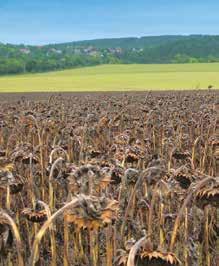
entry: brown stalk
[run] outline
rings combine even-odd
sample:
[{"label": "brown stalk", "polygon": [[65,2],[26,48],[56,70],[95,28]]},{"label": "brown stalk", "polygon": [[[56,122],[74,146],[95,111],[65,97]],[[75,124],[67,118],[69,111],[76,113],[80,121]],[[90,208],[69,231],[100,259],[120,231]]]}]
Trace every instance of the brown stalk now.
[{"label": "brown stalk", "polygon": [[185,214],[184,229],[184,238],[185,242],[184,249],[184,260],[185,266],[189,266],[188,261],[188,246],[187,248],[188,242],[188,208],[185,208]]},{"label": "brown stalk", "polygon": [[69,208],[73,208],[78,204],[79,200],[78,198],[74,198],[73,200],[65,205],[53,214],[44,224],[40,229],[35,237],[31,251],[30,264],[29,264],[30,266],[35,265],[38,246],[42,238],[47,230],[58,217],[63,214],[65,210]]},{"label": "brown stalk", "polygon": [[16,240],[16,245],[18,257],[18,265],[20,266],[24,266],[24,263],[22,253],[22,245],[19,231],[14,221],[5,211],[1,210],[0,212],[2,216],[6,218],[8,221],[12,229],[14,236]]},{"label": "brown stalk", "polygon": [[[49,229],[50,231],[50,235],[51,247],[52,261],[51,266],[56,266],[56,244],[54,230],[53,225],[51,225]],[[47,214],[48,220],[51,216],[51,212],[48,205],[42,201],[38,201],[38,203],[42,205],[45,209]]]},{"label": "brown stalk", "polygon": [[130,210],[130,208],[131,206],[136,193],[136,191],[140,184],[142,180],[143,176],[141,175],[140,175],[133,189],[129,199],[125,213],[123,220],[123,222],[121,226],[121,235],[123,236],[126,223]]},{"label": "brown stalk", "polygon": [[135,266],[135,258],[139,249],[142,247],[146,239],[146,237],[143,237],[135,243],[131,249],[129,253],[128,259],[127,266]]},{"label": "brown stalk", "polygon": [[34,121],[35,125],[36,125],[38,138],[40,150],[40,157],[41,173],[41,178],[42,200],[44,201],[45,192],[44,185],[45,181],[44,183],[44,164],[43,147],[43,142],[41,137],[39,125],[37,119],[32,115],[28,115],[28,117],[32,119]]},{"label": "brown stalk", "polygon": [[178,228],[180,224],[181,219],[183,215],[184,211],[187,206],[191,201],[193,197],[194,193],[195,193],[203,186],[210,181],[214,179],[215,178],[211,177],[208,176],[198,183],[194,189],[191,189],[189,193],[185,199],[182,206],[181,207],[178,213],[175,221],[173,230],[171,238],[170,247],[170,251],[173,252],[174,247],[177,234]]},{"label": "brown stalk", "polygon": [[49,197],[50,201],[49,205],[51,210],[55,209],[54,208],[54,199],[55,201],[53,187],[52,183],[53,175],[53,174],[56,167],[59,163],[64,161],[65,160],[61,157],[57,159],[56,159],[51,168],[49,176]]}]

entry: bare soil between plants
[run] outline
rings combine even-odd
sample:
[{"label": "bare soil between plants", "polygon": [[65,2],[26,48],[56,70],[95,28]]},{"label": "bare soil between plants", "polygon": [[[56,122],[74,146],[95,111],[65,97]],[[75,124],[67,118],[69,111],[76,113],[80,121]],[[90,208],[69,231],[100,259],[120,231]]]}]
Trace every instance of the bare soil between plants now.
[{"label": "bare soil between plants", "polygon": [[[73,96],[82,97],[88,96],[94,98],[98,96],[102,96],[106,95],[111,96],[116,96],[120,97],[125,95],[134,96],[144,96],[149,94],[152,95],[164,95],[162,96],[169,95],[188,95],[196,93],[202,95],[210,92],[208,91],[210,90],[191,90],[177,91],[173,90],[157,91],[152,90],[154,91],[147,91],[119,92],[28,92],[22,93],[24,92],[16,93],[0,93],[0,101],[9,101],[7,102],[13,101],[11,102],[22,100],[41,101],[48,100],[50,97],[55,96],[60,96],[64,98],[75,97]],[[214,93],[216,97],[219,97],[219,90],[213,90],[209,93]]]}]

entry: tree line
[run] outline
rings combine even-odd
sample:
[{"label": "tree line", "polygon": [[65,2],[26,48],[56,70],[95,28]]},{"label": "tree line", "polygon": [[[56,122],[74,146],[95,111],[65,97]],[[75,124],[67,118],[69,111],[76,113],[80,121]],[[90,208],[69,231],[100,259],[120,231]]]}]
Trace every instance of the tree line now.
[{"label": "tree line", "polygon": [[140,39],[132,38],[121,39],[99,40],[61,44],[38,46],[13,45],[9,44],[0,44],[0,75],[26,73],[42,72],[88,66],[92,66],[102,64],[130,64],[137,63],[141,64],[168,63],[182,63],[215,62],[219,62],[219,36],[206,36],[194,35],[192,36],[172,36],[144,37]]}]

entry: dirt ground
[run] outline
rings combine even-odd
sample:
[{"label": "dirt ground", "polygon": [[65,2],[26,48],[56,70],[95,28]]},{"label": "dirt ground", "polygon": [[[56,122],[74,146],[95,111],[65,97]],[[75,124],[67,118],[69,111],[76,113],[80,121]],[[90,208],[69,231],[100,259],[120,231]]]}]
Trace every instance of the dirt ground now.
[{"label": "dirt ground", "polygon": [[201,95],[206,94],[210,94],[208,93],[215,95],[215,99],[219,100],[219,90],[211,90],[213,91],[205,90],[196,91],[190,90],[187,90],[183,91],[155,91],[133,92],[95,92],[91,93],[85,92],[61,92],[63,93],[56,92],[50,93],[52,92],[48,92],[20,93],[0,93],[0,101],[7,102],[11,102],[23,100],[37,101],[41,101],[48,100],[52,97],[57,96],[65,98],[74,97],[81,97],[88,96],[93,98],[97,97],[106,96],[115,96],[122,97],[126,95],[129,96],[144,96],[144,97],[148,95],[149,94],[161,96],[162,95],[164,96],[176,94],[174,95],[178,96],[183,95],[187,95],[197,93]]}]

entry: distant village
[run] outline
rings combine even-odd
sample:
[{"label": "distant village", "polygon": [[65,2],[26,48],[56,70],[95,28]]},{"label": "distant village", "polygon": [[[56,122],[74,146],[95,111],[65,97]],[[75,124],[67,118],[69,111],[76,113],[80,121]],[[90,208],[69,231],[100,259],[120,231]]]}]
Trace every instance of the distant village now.
[{"label": "distant village", "polygon": [[[38,49],[41,49],[46,50],[46,54],[47,56],[51,56],[51,54],[62,55],[62,54],[66,54],[83,55],[96,57],[98,56],[102,57],[107,54],[109,55],[110,54],[118,56],[123,54],[127,49],[126,50],[119,47],[115,48],[111,48],[99,49],[95,47],[91,46],[85,47],[76,47],[72,46],[68,45],[70,46],[64,46],[66,47],[62,50],[63,49],[58,49],[53,47],[51,48],[47,46],[37,46]],[[31,54],[31,48],[27,47],[23,47],[25,48],[20,48],[19,52],[26,55]],[[137,48],[131,48],[130,51],[135,52],[141,52],[143,51],[142,47],[141,49]]]}]

